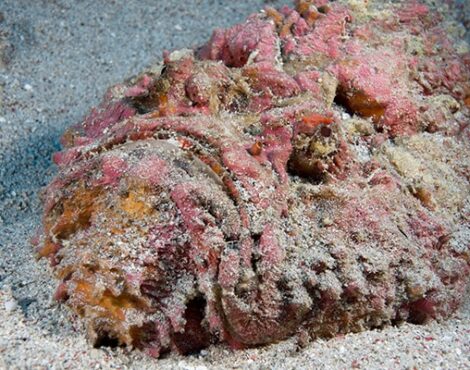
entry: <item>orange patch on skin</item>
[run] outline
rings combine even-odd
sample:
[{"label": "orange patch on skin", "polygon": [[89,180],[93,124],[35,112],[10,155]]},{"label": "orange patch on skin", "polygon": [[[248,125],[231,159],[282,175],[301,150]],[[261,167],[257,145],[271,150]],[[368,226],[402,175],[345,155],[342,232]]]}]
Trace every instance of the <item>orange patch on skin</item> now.
[{"label": "orange patch on skin", "polygon": [[276,9],[272,7],[266,7],[265,11],[267,16],[272,19],[277,26],[279,26],[281,25],[284,18],[282,14]]},{"label": "orange patch on skin", "polygon": [[224,171],[222,167],[219,163],[215,162],[212,165],[211,163],[211,168],[218,176],[222,176]]},{"label": "orange patch on skin", "polygon": [[99,199],[102,192],[102,188],[98,187],[86,189],[84,184],[80,184],[77,190],[71,195],[67,199],[63,199],[59,202],[57,207],[61,207],[61,214],[56,217],[52,216],[44,221],[46,239],[43,248],[38,250],[38,256],[43,257],[56,253],[59,248],[58,244],[52,241],[53,235],[59,239],[65,239],[76,232],[89,226],[92,215],[100,208],[100,203],[96,201]]},{"label": "orange patch on skin", "polygon": [[174,114],[176,110],[173,103],[169,100],[168,95],[164,94],[160,94],[158,98],[158,104],[159,108],[158,111],[161,116],[166,116]]},{"label": "orange patch on skin", "polygon": [[319,114],[315,113],[313,113],[302,117],[302,122],[307,125],[314,127],[319,125],[322,124],[330,124],[334,122],[333,118]]},{"label": "orange patch on skin", "polygon": [[115,235],[120,235],[124,234],[125,231],[122,229],[117,227],[113,227],[111,230],[111,233]]},{"label": "orange patch on skin", "polygon": [[189,149],[193,147],[193,143],[189,140],[185,138],[181,137],[179,138],[177,138],[177,140],[179,143],[182,149]]},{"label": "orange patch on skin", "polygon": [[319,17],[320,13],[316,12],[310,12],[304,16],[306,21],[308,25],[312,26]]},{"label": "orange patch on skin", "polygon": [[144,140],[153,136],[153,132],[151,131],[137,131],[139,132],[134,132],[129,135],[129,139],[133,141]]},{"label": "orange patch on skin", "polygon": [[93,287],[92,285],[88,283],[83,281],[80,281],[76,283],[75,291],[81,294],[85,300],[90,301],[94,300],[93,295]]},{"label": "orange patch on skin", "polygon": [[468,107],[470,107],[470,96],[464,99],[464,104]]},{"label": "orange patch on skin", "polygon": [[103,317],[107,317],[121,321],[125,320],[125,314],[124,310],[135,308],[143,308],[146,306],[144,302],[133,296],[128,293],[124,292],[117,296],[114,296],[109,290],[105,290],[101,297],[95,294],[93,285],[85,281],[77,281],[75,288],[75,292],[81,295],[81,297],[89,306],[99,306],[105,310]]},{"label": "orange patch on skin", "polygon": [[39,258],[48,256],[57,252],[59,248],[59,246],[55,243],[54,243],[49,239],[45,241],[44,246],[40,249],[38,251],[38,256]]},{"label": "orange patch on skin", "polygon": [[420,200],[423,205],[427,208],[431,210],[435,210],[435,204],[432,197],[432,193],[428,190],[422,187],[418,187],[413,193],[413,194],[416,198]]},{"label": "orange patch on skin", "polygon": [[68,148],[73,146],[75,138],[74,131],[71,127],[64,132],[64,133],[61,138],[61,143],[64,147]]},{"label": "orange patch on skin", "polygon": [[259,73],[255,68],[248,66],[244,68],[243,74],[251,81],[255,82],[259,80]]},{"label": "orange patch on skin", "polygon": [[308,1],[302,0],[297,2],[296,9],[299,13],[303,13],[309,10],[310,4],[311,6],[311,1]]},{"label": "orange patch on skin", "polygon": [[356,91],[351,94],[345,94],[342,99],[349,110],[363,117],[370,118],[376,123],[380,121],[385,112],[385,106],[382,104],[369,97],[361,91]]},{"label": "orange patch on skin", "polygon": [[257,141],[248,149],[249,153],[254,156],[257,156],[261,154],[262,150],[263,147],[261,142]]},{"label": "orange patch on skin", "polygon": [[176,110],[174,106],[170,101],[167,94],[163,93],[159,93],[156,97],[156,101],[157,103],[158,109],[157,109],[149,114],[150,119],[151,118],[155,118],[167,116],[172,115]]},{"label": "orange patch on skin", "polygon": [[[45,234],[47,237],[42,248],[38,250],[38,257],[44,257],[53,255],[60,249],[60,244],[53,241],[54,236],[58,239],[66,239],[78,231],[89,227],[94,213],[99,212],[103,212],[108,215],[110,219],[117,220],[119,216],[116,214],[116,210],[105,209],[100,201],[103,190],[101,187],[86,189],[82,183],[77,190],[67,199],[61,201],[62,213],[56,218],[51,217],[45,221]],[[141,219],[153,213],[154,209],[144,201],[146,194],[146,187],[140,186],[135,190],[131,191],[127,196],[120,199],[119,207],[129,217],[135,219]],[[124,230],[118,224],[110,230],[113,234],[123,234]]]},{"label": "orange patch on skin", "polygon": [[282,38],[286,37],[291,34],[291,28],[293,24],[293,22],[287,22],[283,24],[279,33],[280,37]]},{"label": "orange patch on skin", "polygon": [[214,173],[220,177],[223,177],[224,173],[224,169],[218,161],[212,157],[203,155],[201,155],[197,157],[204,163],[210,167]]},{"label": "orange patch on skin", "polygon": [[310,7],[313,5],[311,1],[307,1],[301,0],[303,1],[298,1],[296,8],[296,9],[302,16],[310,27],[311,26],[313,25],[320,15],[318,11],[316,11],[314,7]]},{"label": "orange patch on skin", "polygon": [[146,203],[142,200],[146,194],[143,187],[129,193],[126,197],[121,199],[120,206],[128,215],[134,219],[139,219],[149,215],[154,212],[153,208]]}]

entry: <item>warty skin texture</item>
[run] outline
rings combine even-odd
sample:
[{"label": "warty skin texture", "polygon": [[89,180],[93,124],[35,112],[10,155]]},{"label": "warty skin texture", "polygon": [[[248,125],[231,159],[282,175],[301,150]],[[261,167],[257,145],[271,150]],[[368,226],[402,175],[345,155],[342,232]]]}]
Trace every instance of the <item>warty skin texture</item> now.
[{"label": "warty skin texture", "polygon": [[60,172],[44,191],[43,231],[37,239],[38,255],[49,259],[59,283],[55,298],[71,307],[88,324],[90,340],[96,345],[128,345],[156,357],[171,350],[187,354],[222,341],[236,349],[267,344],[295,335],[305,339],[364,330],[407,321],[417,323],[448,317],[458,306],[468,282],[470,229],[469,170],[469,54],[457,50],[439,24],[437,15],[419,3],[392,4],[381,10],[340,2],[298,1],[294,8],[268,9],[227,30],[216,30],[208,43],[197,50],[184,50],[165,54],[163,63],[122,84],[111,87],[100,105],[63,135],[63,150],[53,156]]}]

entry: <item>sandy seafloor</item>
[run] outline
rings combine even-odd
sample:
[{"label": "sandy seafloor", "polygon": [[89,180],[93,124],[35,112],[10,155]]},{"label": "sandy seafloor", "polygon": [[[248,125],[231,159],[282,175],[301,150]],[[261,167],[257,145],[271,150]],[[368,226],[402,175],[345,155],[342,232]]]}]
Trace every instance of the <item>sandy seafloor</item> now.
[{"label": "sandy seafloor", "polygon": [[224,346],[212,347],[196,355],[185,357],[174,355],[161,360],[148,358],[138,352],[130,352],[123,349],[93,349],[86,341],[84,329],[65,307],[61,307],[51,300],[55,285],[45,261],[36,262],[29,241],[40,221],[41,208],[39,197],[40,189],[49,182],[56,170],[51,161],[51,154],[59,148],[58,140],[65,127],[80,120],[92,106],[97,104],[108,86],[134,74],[160,58],[163,50],[197,45],[208,39],[213,28],[227,26],[242,20],[250,13],[267,5],[280,5],[289,1],[234,1],[194,0],[188,1],[126,0],[0,0],[0,359],[0,369],[40,369],[163,368],[195,369],[218,368],[308,368],[447,369],[470,368],[470,299],[450,321],[422,326],[406,325],[338,337],[328,341],[317,340],[300,349],[294,339],[264,348],[233,352]]}]

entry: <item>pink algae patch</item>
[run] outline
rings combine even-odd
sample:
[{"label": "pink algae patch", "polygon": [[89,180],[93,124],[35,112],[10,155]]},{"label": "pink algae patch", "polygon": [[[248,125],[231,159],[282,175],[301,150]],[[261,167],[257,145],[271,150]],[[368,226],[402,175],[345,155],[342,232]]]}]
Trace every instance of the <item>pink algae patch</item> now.
[{"label": "pink algae patch", "polygon": [[303,71],[298,74],[294,77],[299,86],[302,91],[309,91],[314,95],[318,95],[321,91],[320,85],[318,81],[321,75],[318,71]]},{"label": "pink algae patch", "polygon": [[168,172],[167,164],[164,160],[156,156],[150,156],[143,159],[137,164],[130,168],[130,176],[134,177],[151,185],[158,185],[164,183]]},{"label": "pink algae patch", "polygon": [[276,53],[276,38],[273,25],[269,22],[260,19],[256,15],[249,18],[245,24],[241,25],[237,25],[227,30],[216,30],[208,44],[201,50],[200,55],[203,59],[222,60],[228,67],[243,67],[253,53],[253,62],[262,62],[266,61],[271,62],[274,60]]},{"label": "pink algae patch", "polygon": [[308,56],[315,54],[320,54],[333,59],[340,57],[341,54],[340,47],[342,43],[341,38],[345,31],[345,24],[351,20],[348,10],[341,6],[333,5],[327,14],[319,18],[316,22],[313,31],[299,37],[293,44],[295,45],[290,52],[297,55]]},{"label": "pink algae patch", "polygon": [[151,77],[147,75],[143,75],[136,85],[132,86],[126,90],[125,95],[127,97],[136,97],[145,95],[149,93],[149,89],[151,86],[153,81]]},{"label": "pink algae patch", "polygon": [[87,118],[83,124],[83,129],[86,136],[90,138],[96,138],[102,135],[105,129],[106,129],[118,122],[135,115],[136,110],[125,103],[120,101],[113,102],[103,107],[93,110],[91,114]]},{"label": "pink algae patch", "polygon": [[397,12],[400,22],[406,23],[410,23],[426,16],[430,14],[429,7],[416,1],[413,1],[403,7]]},{"label": "pink algae patch", "polygon": [[125,172],[127,170],[128,166],[127,162],[123,159],[119,157],[109,156],[105,156],[101,162],[102,170],[102,176],[99,182],[102,185],[113,185],[117,184],[121,177]]}]

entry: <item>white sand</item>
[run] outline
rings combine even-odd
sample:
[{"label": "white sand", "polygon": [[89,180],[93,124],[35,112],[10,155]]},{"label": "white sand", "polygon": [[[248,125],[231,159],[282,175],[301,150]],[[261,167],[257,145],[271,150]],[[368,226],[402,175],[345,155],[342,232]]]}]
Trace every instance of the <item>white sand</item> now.
[{"label": "white sand", "polygon": [[126,353],[123,349],[94,349],[86,342],[84,329],[65,307],[59,306],[51,300],[55,287],[46,261],[36,263],[29,240],[40,223],[41,208],[38,196],[41,189],[56,172],[49,157],[59,148],[58,139],[65,127],[81,119],[91,106],[96,105],[107,87],[137,72],[160,57],[162,50],[178,48],[199,44],[208,38],[213,28],[233,24],[267,3],[279,5],[289,1],[220,1],[202,0],[182,1],[130,0],[126,1],[22,0],[0,0],[0,159],[0,369],[31,368],[37,369],[164,368],[198,369],[213,368],[376,368],[459,369],[470,368],[470,301],[450,321],[422,326],[406,325],[314,342],[300,349],[294,339],[265,348],[234,352],[222,346],[214,347],[196,356],[187,357],[175,356],[161,360],[150,359],[137,352]]}]

